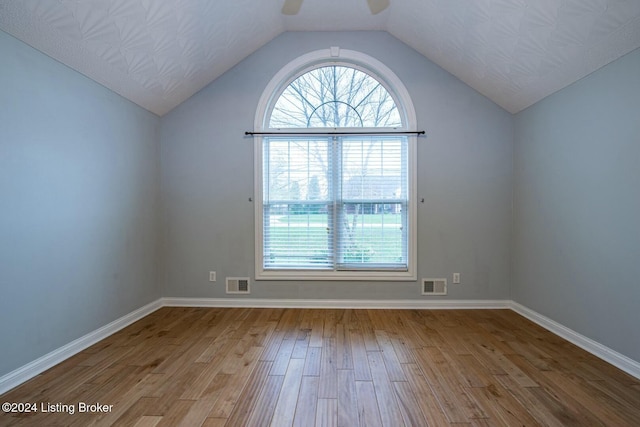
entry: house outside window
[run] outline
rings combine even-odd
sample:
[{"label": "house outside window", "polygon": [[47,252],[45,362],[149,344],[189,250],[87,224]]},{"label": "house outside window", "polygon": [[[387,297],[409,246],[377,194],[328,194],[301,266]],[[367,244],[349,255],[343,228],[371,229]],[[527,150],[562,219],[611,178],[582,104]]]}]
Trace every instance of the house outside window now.
[{"label": "house outside window", "polygon": [[401,132],[416,129],[414,109],[404,86],[391,70],[376,60],[360,53],[332,48],[301,57],[289,64],[274,77],[263,93],[256,116],[255,131],[261,135],[255,138],[256,170],[256,279],[302,280],[415,280],[416,237],[415,136]]}]

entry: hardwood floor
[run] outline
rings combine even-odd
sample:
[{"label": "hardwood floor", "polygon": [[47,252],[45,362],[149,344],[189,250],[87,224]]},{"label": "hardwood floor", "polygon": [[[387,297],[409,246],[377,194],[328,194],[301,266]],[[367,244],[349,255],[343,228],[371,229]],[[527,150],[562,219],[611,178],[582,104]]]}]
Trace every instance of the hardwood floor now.
[{"label": "hardwood floor", "polygon": [[[372,310],[163,308],[0,397],[0,402],[36,403],[37,413],[0,413],[0,425],[69,426],[108,425],[139,426],[396,426],[514,426],[518,425],[573,426],[640,426],[640,381],[628,375],[509,310]],[[88,408],[107,412],[80,412],[83,404],[112,405]]]}]

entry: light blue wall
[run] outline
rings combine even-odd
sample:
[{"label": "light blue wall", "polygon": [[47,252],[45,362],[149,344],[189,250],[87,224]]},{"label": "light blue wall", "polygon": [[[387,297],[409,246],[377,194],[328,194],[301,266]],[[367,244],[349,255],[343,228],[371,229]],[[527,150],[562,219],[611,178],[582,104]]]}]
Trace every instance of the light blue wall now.
[{"label": "light blue wall", "polygon": [[566,326],[635,360],[640,361],[640,185],[640,50],[636,50],[522,112],[515,118],[515,158],[514,281],[511,294],[514,300]]},{"label": "light blue wall", "polygon": [[0,338],[0,377],[160,297],[160,290],[156,282],[156,251],[159,153],[157,147],[159,119],[101,86],[0,31]]},{"label": "light blue wall", "polygon": [[[418,277],[450,277],[453,272],[462,273],[463,285],[450,285],[448,299],[504,299],[509,297],[513,116],[385,32],[322,33],[284,33],[256,52],[163,118],[161,137],[164,248],[163,253],[163,295],[183,297],[224,297],[224,276],[254,276],[254,205],[247,200],[253,195],[253,141],[243,133],[252,129],[258,101],[268,82],[288,62],[308,52],[333,46],[359,51],[378,59],[391,68],[403,82],[413,99],[420,129],[425,129],[429,137],[419,140],[418,176],[418,195],[427,202],[418,206]],[[252,283],[252,298],[306,298],[421,299],[418,282],[383,283],[333,282],[260,282]],[[217,270],[218,282],[213,285],[208,281],[208,270]]]}]

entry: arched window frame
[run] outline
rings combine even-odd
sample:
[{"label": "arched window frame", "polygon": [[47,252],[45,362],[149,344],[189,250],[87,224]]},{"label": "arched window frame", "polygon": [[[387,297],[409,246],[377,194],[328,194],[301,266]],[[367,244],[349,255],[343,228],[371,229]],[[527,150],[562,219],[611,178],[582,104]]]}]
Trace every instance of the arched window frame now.
[{"label": "arched window frame", "polygon": [[[254,133],[302,130],[298,128],[269,128],[269,121],[273,109],[279,97],[288,85],[302,75],[314,69],[324,66],[341,65],[357,69],[370,75],[381,83],[394,100],[402,121],[402,126],[395,128],[384,128],[385,130],[412,131],[417,129],[417,122],[413,103],[408,91],[402,82],[390,68],[373,57],[356,51],[332,47],[328,49],[317,50],[301,56],[284,66],[268,83],[259,100],[254,121]],[[410,230],[408,237],[408,269],[404,271],[374,271],[360,270],[356,271],[276,270],[265,269],[263,265],[263,169],[263,139],[258,134],[254,138],[254,152],[255,240],[255,280],[399,280],[412,281],[417,279],[417,170],[416,165],[417,151],[416,136],[408,135],[408,158],[409,202],[408,223]],[[360,132],[379,131],[383,128],[359,128],[303,128],[305,132],[316,132],[323,135],[330,131],[355,131]]]}]

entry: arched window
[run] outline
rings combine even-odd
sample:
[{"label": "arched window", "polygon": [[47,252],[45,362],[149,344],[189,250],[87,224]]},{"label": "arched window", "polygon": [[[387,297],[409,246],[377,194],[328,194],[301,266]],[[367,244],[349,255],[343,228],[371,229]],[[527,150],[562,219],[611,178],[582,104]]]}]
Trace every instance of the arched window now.
[{"label": "arched window", "polygon": [[263,136],[256,138],[256,279],[356,279],[378,280],[398,279],[415,280],[415,138],[392,131],[415,129],[415,114],[406,90],[391,71],[374,59],[359,53],[332,48],[299,58],[274,77],[262,96],[256,117],[256,128]]},{"label": "arched window", "polygon": [[269,119],[269,128],[347,128],[351,127],[394,128],[403,127],[395,101],[380,81],[363,71],[346,65],[326,65],[307,71],[287,85],[275,104]]}]

